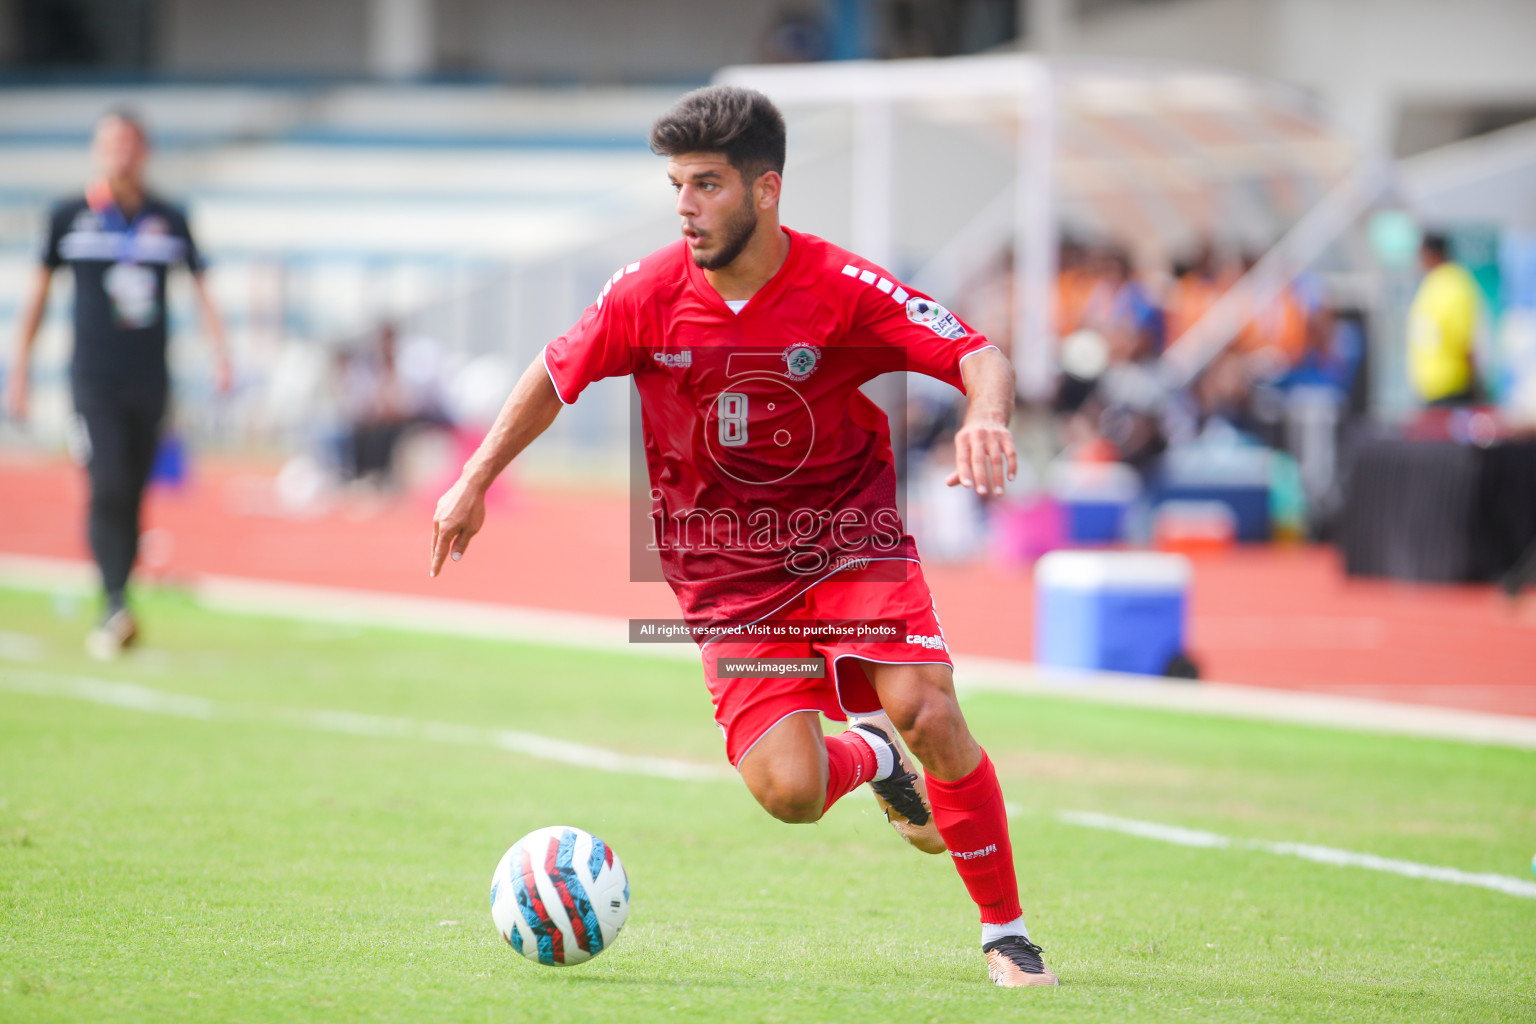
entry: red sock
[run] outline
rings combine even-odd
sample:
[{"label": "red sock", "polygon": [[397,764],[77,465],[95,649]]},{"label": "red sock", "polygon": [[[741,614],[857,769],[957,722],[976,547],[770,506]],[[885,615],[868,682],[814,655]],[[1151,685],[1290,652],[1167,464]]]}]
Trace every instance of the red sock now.
[{"label": "red sock", "polygon": [[936,825],[948,848],[956,868],[971,897],[980,909],[981,922],[989,924],[1005,924],[1022,916],[1003,797],[992,763],[983,750],[981,763],[972,773],[955,782],[943,782],[925,772],[928,794]]},{"label": "red sock", "polygon": [[878,764],[876,756],[870,745],[859,737],[846,732],[825,738],[828,762],[828,788],[824,812],[838,800],[862,783],[870,780],[876,772]]}]

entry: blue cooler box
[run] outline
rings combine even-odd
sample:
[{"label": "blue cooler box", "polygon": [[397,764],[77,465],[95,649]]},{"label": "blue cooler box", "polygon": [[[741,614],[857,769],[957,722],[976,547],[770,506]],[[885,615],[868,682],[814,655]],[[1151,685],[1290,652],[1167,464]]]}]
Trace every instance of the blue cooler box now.
[{"label": "blue cooler box", "polygon": [[1137,552],[1085,552],[1057,551],[1039,559],[1035,571],[1036,600],[1035,647],[1037,664],[1054,667],[1163,675],[1173,657],[1185,651],[1187,596],[1192,573],[1190,561],[1181,555]]}]

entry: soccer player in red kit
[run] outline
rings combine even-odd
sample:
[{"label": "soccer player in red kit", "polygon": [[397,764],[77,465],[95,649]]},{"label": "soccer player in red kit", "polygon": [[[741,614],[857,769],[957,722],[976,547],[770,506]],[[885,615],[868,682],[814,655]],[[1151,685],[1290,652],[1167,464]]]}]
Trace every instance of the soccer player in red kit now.
[{"label": "soccer player in red kit", "polygon": [[[969,399],[950,483],[997,494],[1017,470],[1009,426],[1014,396],[1013,368],[999,350],[932,299],[909,290],[883,269],[821,239],[781,227],[778,216],[785,148],[784,119],[767,98],[751,90],[712,86],[686,96],[652,126],[651,148],[667,160],[684,238],[617,271],[571,331],[551,343],[520,379],[486,438],[436,509],[430,573],[461,557],[485,520],[484,496],[492,480],[595,379],[631,374],[640,393],[655,549],[687,621],[701,639],[705,674],[729,758],[764,809],[786,822],[816,822],[835,801],[866,781],[900,835],[927,853],[948,852],[982,919],[982,948],[991,981],[1006,987],[1057,983],[1023,922],[1002,793],[993,766],[970,733],[954,694],[951,661],[915,549],[896,508],[896,475],[885,414],[858,389],[879,374],[910,369],[963,388]],[[820,715],[853,722],[841,735],[823,736]],[[921,779],[900,742],[922,763]]]}]

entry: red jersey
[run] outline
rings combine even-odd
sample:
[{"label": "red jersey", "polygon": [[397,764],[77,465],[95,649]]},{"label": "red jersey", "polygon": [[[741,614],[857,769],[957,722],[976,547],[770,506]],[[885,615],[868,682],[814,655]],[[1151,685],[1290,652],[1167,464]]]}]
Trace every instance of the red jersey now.
[{"label": "red jersey", "polygon": [[845,568],[918,559],[897,511],[895,471],[885,413],[857,389],[882,373],[910,370],[927,374],[963,390],[960,362],[991,344],[936,302],[901,285],[888,272],[817,237],[785,229],[791,244],[784,266],[736,313],[709,284],[681,240],[617,271],[571,331],[545,347],[544,362],[561,401],[571,404],[588,384],[604,377],[633,374],[641,400],[645,453],[651,488],[652,543],[689,623],[744,624],[770,616],[812,585]]}]

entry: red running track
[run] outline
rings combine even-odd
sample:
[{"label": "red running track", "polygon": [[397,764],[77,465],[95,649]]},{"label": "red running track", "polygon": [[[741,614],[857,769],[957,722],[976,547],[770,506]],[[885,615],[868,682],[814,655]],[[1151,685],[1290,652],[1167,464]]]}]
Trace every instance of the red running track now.
[{"label": "red running track", "polygon": [[[664,583],[630,583],[625,497],[564,491],[504,491],[493,504],[485,531],[474,541],[464,561],[449,565],[437,581],[427,577],[431,503],[423,498],[387,502],[353,496],[321,515],[298,519],[276,515],[271,473],[208,465],[182,490],[151,492],[144,525],[163,531],[146,555],[171,580],[212,574],[531,606],[620,617],[676,617],[677,607]],[[1329,549],[1262,547],[1197,558],[1191,605],[1191,647],[1205,677],[1235,683],[1536,716],[1536,594],[1514,605],[1489,586],[1434,586],[1346,579]],[[964,653],[1026,660],[1032,657],[1032,588],[1028,567],[925,565],[951,647]],[[0,552],[77,559],[88,557],[83,537],[84,480],[68,463],[11,456],[0,459]]]}]

